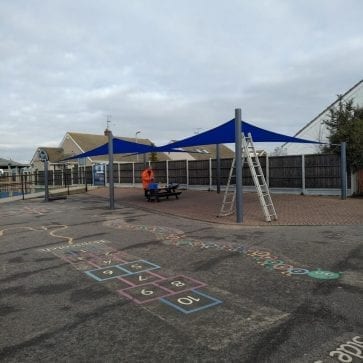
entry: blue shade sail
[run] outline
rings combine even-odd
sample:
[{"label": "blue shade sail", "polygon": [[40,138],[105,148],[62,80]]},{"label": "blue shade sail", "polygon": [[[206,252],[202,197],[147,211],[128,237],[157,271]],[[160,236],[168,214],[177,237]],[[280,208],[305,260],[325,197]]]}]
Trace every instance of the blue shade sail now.
[{"label": "blue shade sail", "polygon": [[[170,149],[191,146],[228,143],[235,143],[235,120],[233,119],[217,127],[194,136],[159,147],[157,151],[170,151]],[[255,126],[244,121],[242,121],[242,130],[245,135],[251,133],[254,142],[281,142],[304,143],[313,143],[320,144],[320,142],[314,141],[288,136],[263,129]]]},{"label": "blue shade sail", "polygon": [[[178,150],[178,148],[192,146],[216,144],[235,143],[235,120],[233,119],[214,128],[188,138],[158,147],[123,140],[116,138],[113,139],[113,150],[114,154],[119,154],[123,153],[128,154],[136,154],[152,152],[186,152],[183,150]],[[320,142],[293,137],[277,133],[260,128],[242,120],[242,130],[246,136],[250,133],[254,142],[277,142],[306,143],[321,144]],[[108,143],[105,144],[81,154],[65,159],[66,160],[104,155],[108,154]]]}]

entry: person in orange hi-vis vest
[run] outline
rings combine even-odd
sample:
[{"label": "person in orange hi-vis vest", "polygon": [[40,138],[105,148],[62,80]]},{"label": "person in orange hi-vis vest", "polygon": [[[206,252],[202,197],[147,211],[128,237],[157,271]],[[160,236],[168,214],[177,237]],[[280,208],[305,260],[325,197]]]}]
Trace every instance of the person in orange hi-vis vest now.
[{"label": "person in orange hi-vis vest", "polygon": [[154,173],[151,167],[147,167],[142,173],[141,175],[145,196],[147,196],[149,184],[154,181]]}]

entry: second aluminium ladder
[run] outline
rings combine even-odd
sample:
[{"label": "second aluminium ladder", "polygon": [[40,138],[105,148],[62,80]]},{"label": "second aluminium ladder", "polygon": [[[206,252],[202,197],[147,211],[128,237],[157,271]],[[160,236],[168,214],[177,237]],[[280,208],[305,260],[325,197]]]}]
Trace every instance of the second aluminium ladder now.
[{"label": "second aluminium ladder", "polygon": [[[266,221],[277,220],[277,216],[263,172],[259,159],[254,146],[250,132],[246,138],[242,132],[242,149],[243,165],[246,159],[255,185],[258,196]],[[219,215],[220,216],[226,216],[234,213],[235,207],[235,203],[236,189],[231,190],[231,180],[234,176],[235,166],[235,157],[232,162],[232,163],[228,180],[225,191],[224,197]]]}]

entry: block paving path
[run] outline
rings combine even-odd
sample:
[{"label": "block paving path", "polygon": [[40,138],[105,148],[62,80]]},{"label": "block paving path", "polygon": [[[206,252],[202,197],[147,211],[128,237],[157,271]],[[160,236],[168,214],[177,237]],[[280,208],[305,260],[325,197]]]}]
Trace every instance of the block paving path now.
[{"label": "block paving path", "polygon": [[[336,196],[312,196],[281,194],[272,194],[272,199],[279,219],[269,223],[265,222],[263,212],[260,206],[256,193],[243,193],[243,199],[244,213],[243,224],[247,226],[270,225],[363,225],[363,198],[349,198],[342,200]],[[160,213],[167,214],[215,223],[230,224],[236,223],[236,214],[225,217],[217,217],[220,208],[223,200],[223,193],[218,194],[214,191],[183,190],[178,200],[173,197],[156,202],[149,202],[144,198],[142,188],[115,188],[115,199],[116,203],[129,205],[135,207]],[[109,188],[101,188],[91,191],[91,194],[109,198]]]}]

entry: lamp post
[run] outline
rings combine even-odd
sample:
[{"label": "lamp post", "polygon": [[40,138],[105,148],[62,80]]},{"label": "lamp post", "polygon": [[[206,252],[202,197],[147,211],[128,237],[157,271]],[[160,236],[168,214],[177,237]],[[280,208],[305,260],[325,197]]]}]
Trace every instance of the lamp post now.
[{"label": "lamp post", "polygon": [[[135,143],[138,143],[138,134],[142,133],[140,132],[142,131],[137,131],[135,134]],[[137,163],[139,160],[139,155],[137,152],[136,159],[137,157]]]}]

